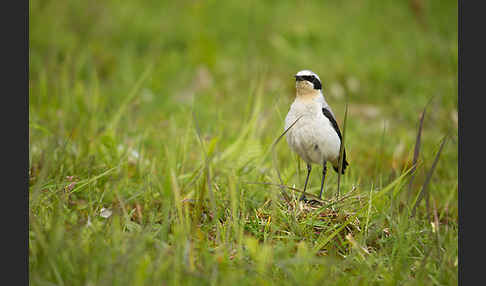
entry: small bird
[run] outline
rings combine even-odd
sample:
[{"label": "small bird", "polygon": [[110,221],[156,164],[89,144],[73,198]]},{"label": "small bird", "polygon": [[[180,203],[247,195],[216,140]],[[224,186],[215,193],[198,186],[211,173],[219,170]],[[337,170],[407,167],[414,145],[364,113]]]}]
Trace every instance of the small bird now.
[{"label": "small bird", "polygon": [[[339,173],[339,159],[342,136],[334,115],[330,107],[327,103],[322,92],[322,85],[320,79],[317,74],[309,70],[302,70],[295,75],[296,83],[296,96],[285,119],[285,130],[291,127],[287,132],[286,138],[289,146],[295,152],[307,163],[307,175],[304,187],[304,192],[300,198],[300,201],[305,200],[305,192],[312,166],[310,164],[322,164],[323,170],[319,199],[321,199],[327,169],[326,165],[328,161],[332,164],[334,170]],[[343,150],[343,156],[342,175],[348,165],[345,150]]]}]

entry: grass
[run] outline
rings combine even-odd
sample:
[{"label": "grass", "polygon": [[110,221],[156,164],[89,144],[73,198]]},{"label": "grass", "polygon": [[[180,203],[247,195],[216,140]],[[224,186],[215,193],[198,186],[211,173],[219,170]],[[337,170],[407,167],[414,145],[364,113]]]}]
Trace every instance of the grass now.
[{"label": "grass", "polygon": [[[30,1],[29,126],[29,274],[30,285],[318,285],[456,285],[458,281],[457,58],[457,3],[453,1],[425,1],[414,9],[407,1],[222,1],[75,1]],[[305,166],[282,140],[275,143],[283,131],[283,122],[294,95],[293,73],[302,69],[312,69],[321,77],[325,94],[342,127],[346,116],[345,144],[349,166],[339,183],[340,193],[337,199],[338,175],[329,170],[322,204],[302,205],[297,201],[305,179]],[[318,195],[320,185],[320,168],[313,168],[307,192]]]}]

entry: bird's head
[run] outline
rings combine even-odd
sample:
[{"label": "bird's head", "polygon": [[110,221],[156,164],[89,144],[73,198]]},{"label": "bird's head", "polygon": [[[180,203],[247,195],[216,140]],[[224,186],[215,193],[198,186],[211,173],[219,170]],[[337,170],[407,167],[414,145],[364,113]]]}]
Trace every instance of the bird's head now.
[{"label": "bird's head", "polygon": [[296,83],[296,88],[297,96],[304,95],[312,95],[320,92],[322,88],[322,85],[320,79],[317,74],[309,70],[301,70],[295,75]]}]

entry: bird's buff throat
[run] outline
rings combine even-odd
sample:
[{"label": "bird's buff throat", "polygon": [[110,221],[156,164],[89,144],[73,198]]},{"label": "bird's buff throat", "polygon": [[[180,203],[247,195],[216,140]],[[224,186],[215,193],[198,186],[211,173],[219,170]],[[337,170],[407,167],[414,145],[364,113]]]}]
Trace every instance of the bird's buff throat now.
[{"label": "bird's buff throat", "polygon": [[296,96],[298,100],[306,101],[310,101],[317,97],[319,95],[319,91],[313,88],[312,84],[308,83],[304,81],[300,81],[296,83]]}]

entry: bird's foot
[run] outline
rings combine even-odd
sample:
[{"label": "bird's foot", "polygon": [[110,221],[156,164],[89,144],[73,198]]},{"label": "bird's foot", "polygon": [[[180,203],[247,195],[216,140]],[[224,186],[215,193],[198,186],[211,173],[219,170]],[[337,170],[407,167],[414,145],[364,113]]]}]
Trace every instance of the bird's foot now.
[{"label": "bird's foot", "polygon": [[314,206],[318,205],[322,205],[322,202],[318,200],[312,199],[307,201],[306,202],[306,203],[310,203],[309,204]]},{"label": "bird's foot", "polygon": [[322,205],[322,201],[314,199],[308,199],[304,196],[302,197],[298,200],[306,204],[308,204],[314,206],[318,205]]}]

